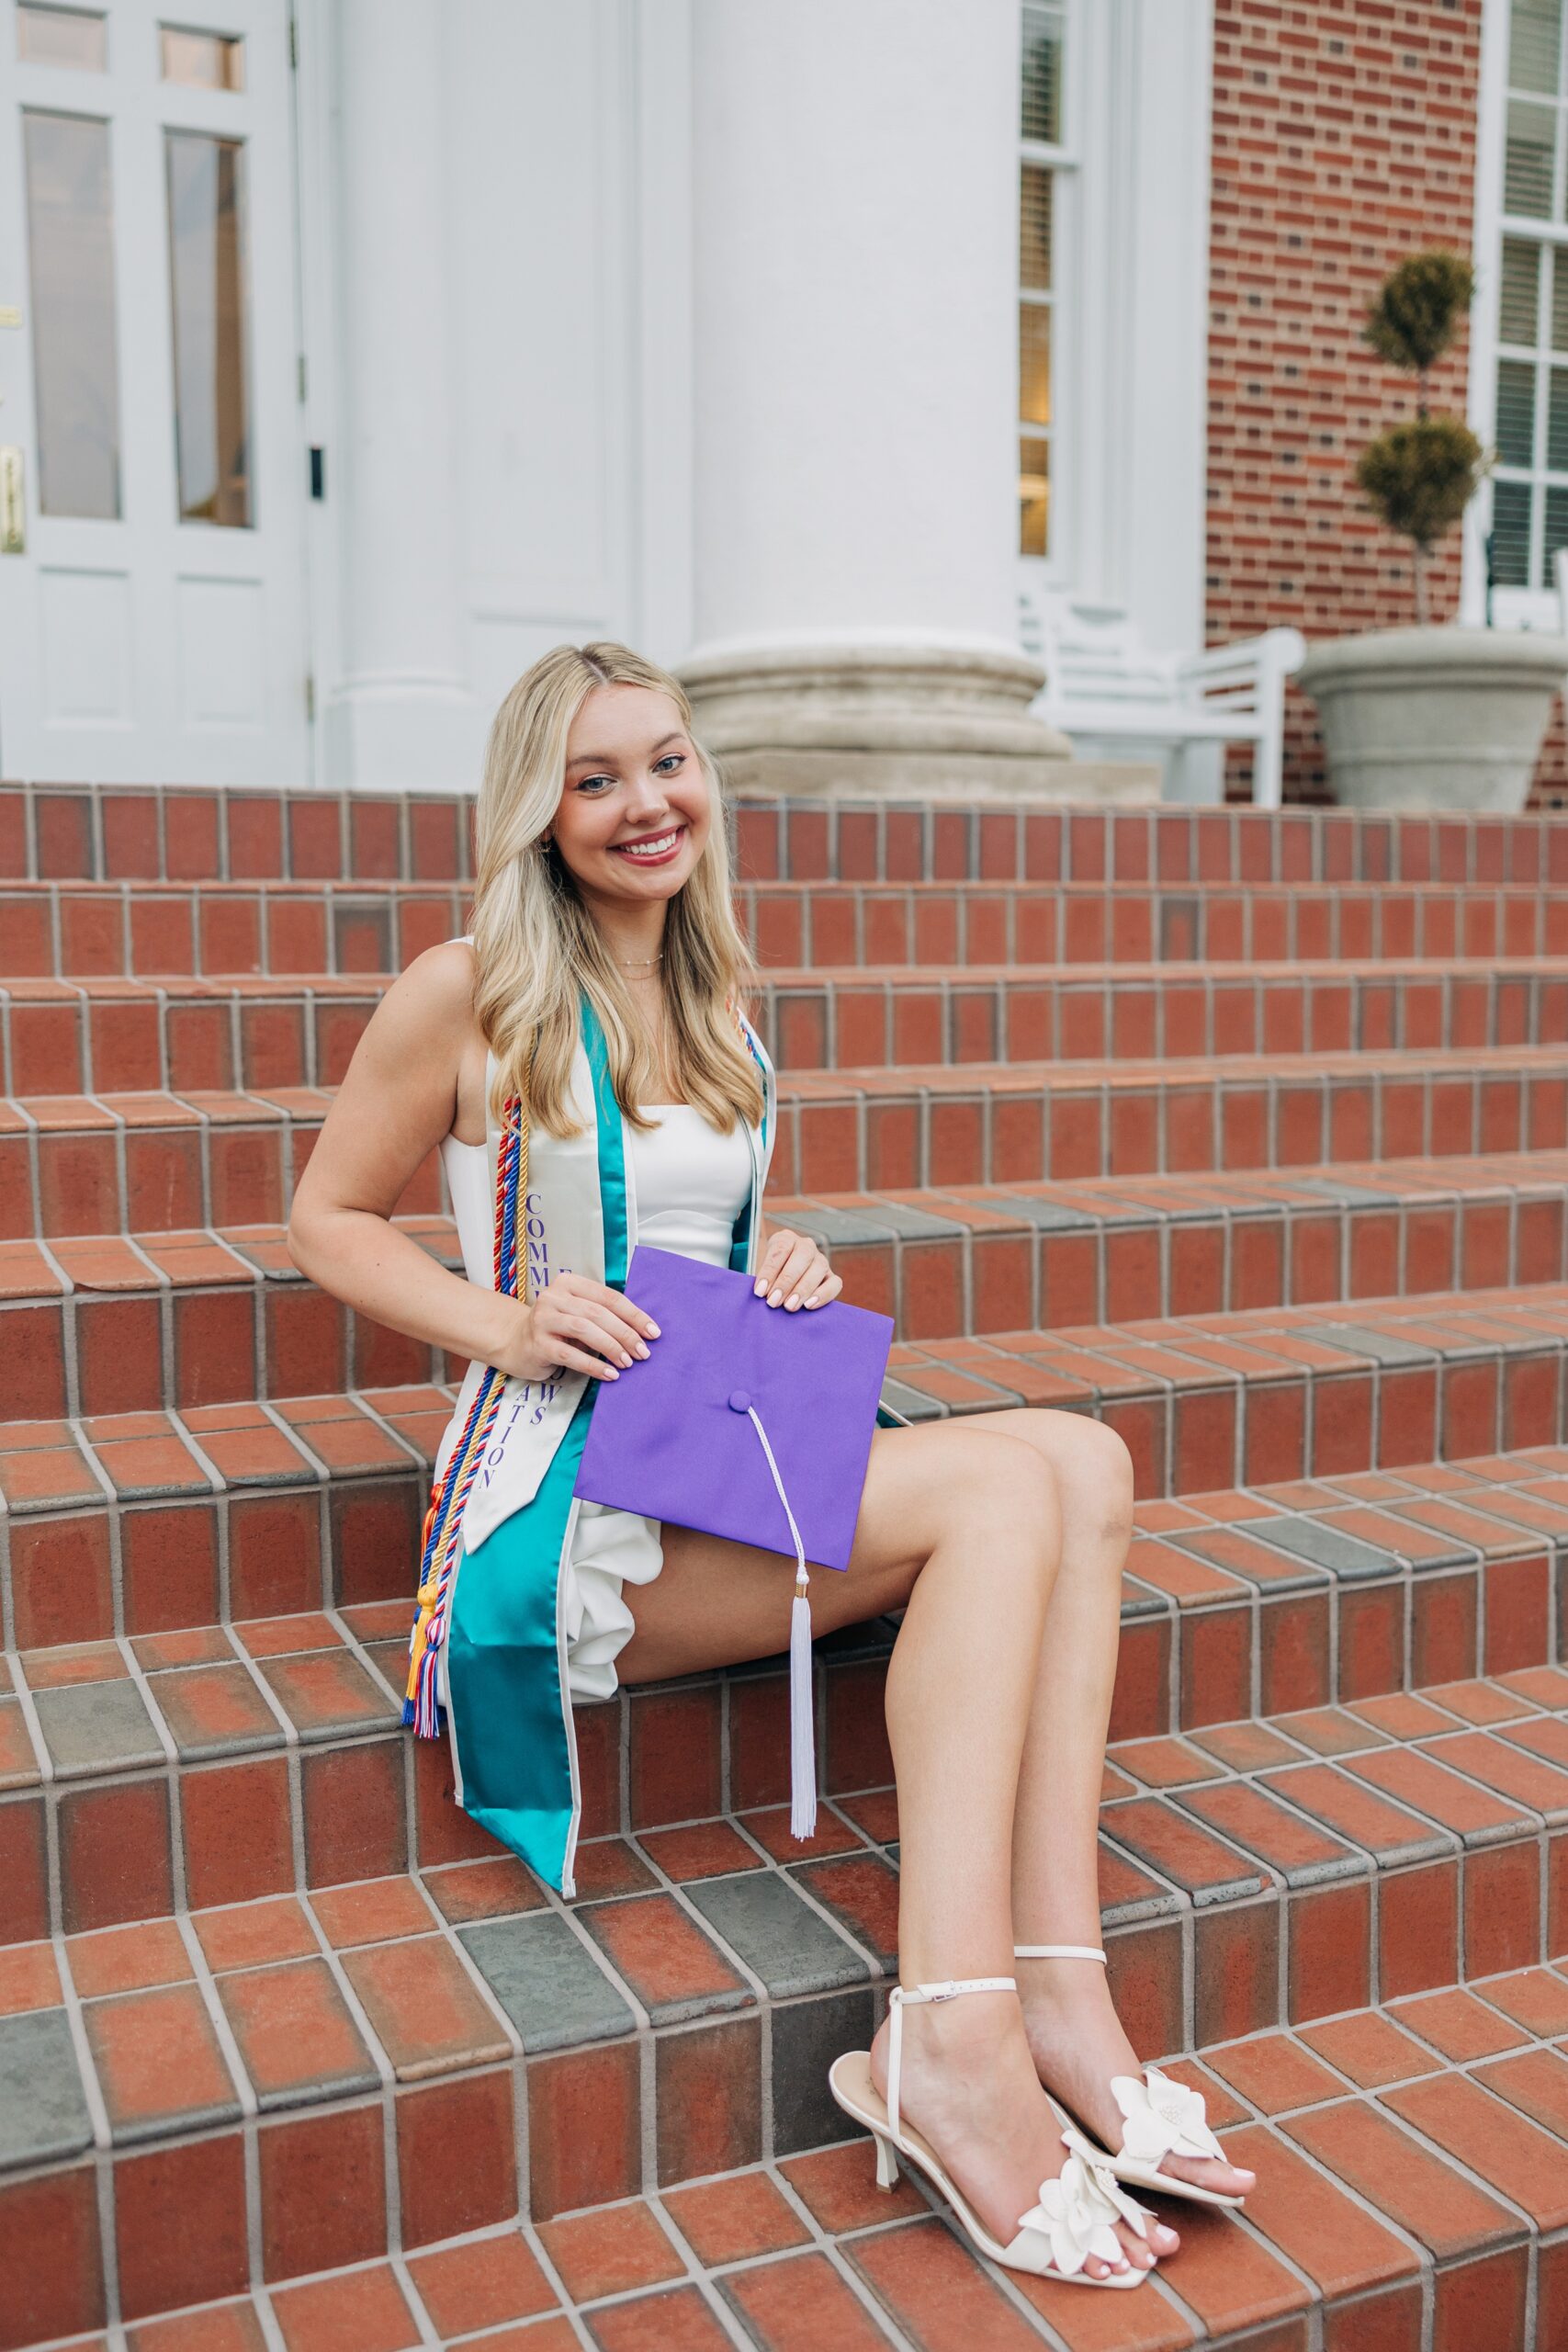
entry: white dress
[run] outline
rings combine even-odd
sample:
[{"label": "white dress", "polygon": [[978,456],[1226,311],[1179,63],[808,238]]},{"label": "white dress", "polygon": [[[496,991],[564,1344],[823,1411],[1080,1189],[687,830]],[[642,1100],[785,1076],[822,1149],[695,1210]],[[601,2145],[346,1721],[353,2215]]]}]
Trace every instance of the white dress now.
[{"label": "white dress", "polygon": [[[718,1134],[694,1107],[681,1104],[646,1106],[658,1124],[647,1132],[626,1125],[630,1230],[635,1239],[716,1265],[728,1264],[733,1228],[750,1192],[751,1157],[745,1131],[739,1124],[728,1136]],[[567,1635],[570,1695],[579,1701],[608,1698],[616,1689],[615,1659],[635,1628],[622,1586],[652,1582],[662,1566],[661,1522],[605,1505],[581,1501],[563,1579],[562,1605]],[[448,1135],[440,1148],[468,1278],[488,1289],[492,1283],[493,1210],[486,1148]]]}]

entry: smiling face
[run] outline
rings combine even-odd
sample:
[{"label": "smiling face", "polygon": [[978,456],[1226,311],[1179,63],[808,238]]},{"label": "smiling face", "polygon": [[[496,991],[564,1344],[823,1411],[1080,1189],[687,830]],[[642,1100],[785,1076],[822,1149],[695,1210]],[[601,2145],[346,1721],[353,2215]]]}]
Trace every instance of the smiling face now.
[{"label": "smiling face", "polygon": [[712,815],[708,785],[676,704],[667,695],[641,686],[615,684],[595,688],[584,700],[569,732],[564,791],[551,825],[556,845],[591,910],[625,917],[640,905],[671,899],[688,879],[705,843]]}]

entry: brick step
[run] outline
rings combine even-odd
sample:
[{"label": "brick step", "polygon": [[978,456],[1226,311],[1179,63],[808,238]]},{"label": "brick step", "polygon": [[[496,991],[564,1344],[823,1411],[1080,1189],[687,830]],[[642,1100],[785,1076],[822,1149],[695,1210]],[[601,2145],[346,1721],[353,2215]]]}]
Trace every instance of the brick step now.
[{"label": "brick step", "polygon": [[1568,1343],[1568,1287],[1547,1284],[1533,1288],[1265,1309],[1049,1331],[893,1344],[888,1395],[911,1419],[986,1411],[1029,1403],[1091,1412],[1121,1431],[1133,1455],[1140,1496],[1182,1496],[1241,1483],[1269,1485],[1559,1442],[1564,1433],[1563,1347]]},{"label": "brick step", "polygon": [[[793,1073],[988,1063],[1085,1062],[1509,1046],[1561,1043],[1568,1036],[1568,958],[1389,961],[1358,967],[1329,961],[1226,966],[1126,965],[768,971],[753,1000],[760,1027],[781,1064]],[[0,988],[5,1091],[15,1096],[288,1090],[336,1085],[385,983],[384,977],[32,980]]]},{"label": "brick step", "polygon": [[1359,967],[1330,962],[1231,966],[1119,965],[902,971],[768,971],[754,995],[760,1027],[782,1066],[795,1073],[833,1069],[897,1069],[914,1064],[1112,1060],[1551,1043],[1568,1035],[1568,962],[1539,958],[1483,963],[1395,961]]},{"label": "brick step", "polygon": [[[360,1442],[337,1399],[320,1402],[344,1418],[300,1425],[319,1454],[349,1464],[324,1481],[301,1456],[263,1455],[255,1429],[211,1445],[230,1481],[218,1494],[179,1448],[176,1423],[154,1439],[141,1421],[56,1433],[63,1445],[2,1456],[7,1675],[0,1708],[0,1943],[170,1910],[184,1886],[192,1904],[260,1895],[300,1850],[349,1875],[459,1859],[471,1833],[443,1799],[445,1758],[425,1745],[406,1747],[399,1719],[422,1483],[409,1468],[375,1457],[379,1424]],[[1411,1684],[1462,1685],[1481,1676],[1530,1678],[1568,1652],[1568,1451],[1553,1446],[1517,1455],[1143,1502],[1128,1566],[1112,1731],[1120,1740],[1155,1743],[1258,1714],[1315,1720],[1322,1709],[1379,1705]],[[589,1817],[596,1836],[778,1804],[788,1795],[782,1661],[667,1693],[634,1692],[577,1713]],[[887,1628],[867,1627],[819,1645],[824,1786],[837,1796],[885,1779],[880,1685]],[[110,1503],[86,1485],[93,1469],[117,1485]]]},{"label": "brick step", "polygon": [[[0,1243],[0,1423],[111,1416],[317,1396],[330,1390],[409,1386],[461,1368],[436,1350],[359,1316],[295,1272],[282,1226]],[[456,1269],[461,1263],[455,1229],[442,1219],[404,1219],[402,1229]]]},{"label": "brick step", "polygon": [[1249,1308],[1400,1296],[1559,1282],[1568,1275],[1568,1152],[1544,1152],[1446,1160],[1388,1160],[1271,1173],[1105,1179],[1086,1182],[770,1197],[771,1215],[820,1240],[854,1303],[893,1315],[900,1339],[1122,1322],[1151,1315],[1192,1317]]},{"label": "brick step", "polygon": [[[1325,959],[1560,955],[1568,949],[1568,889],[1562,884],[1247,886],[1207,883],[875,883],[829,881],[738,886],[736,910],[763,967],[968,966]],[[426,948],[463,933],[471,919],[467,888],[397,882],[211,883],[183,885],[43,883],[0,888],[0,978],[379,974],[400,969]]]},{"label": "brick step", "polygon": [[776,1191],[872,1192],[919,1187],[1299,1168],[1322,1162],[1551,1148],[1568,1141],[1568,1053],[1553,1046],[1348,1051],[1224,1058],[950,1065],[781,1075],[779,1131],[771,1182]]},{"label": "brick step", "polygon": [[[770,1198],[773,1216],[821,1240],[843,1278],[849,1301],[894,1316],[897,1338],[909,1341],[1120,1323],[1147,1314],[1190,1318],[1289,1305],[1318,1306],[1557,1283],[1568,1279],[1568,1151],[1363,1164],[1207,1179],[1155,1176],[1077,1183]],[[0,1419],[130,1414],[414,1383],[442,1376],[442,1353],[355,1314],[297,1274],[280,1226],[273,1225],[0,1242]],[[461,1263],[455,1229],[442,1218],[403,1218],[403,1229],[454,1269]]]},{"label": "brick step", "polygon": [[[982,2346],[1093,2346],[1111,2352],[1190,2346],[1416,2347],[1429,2311],[1439,2344],[1550,2352],[1562,2339],[1563,2245],[1541,2243],[1556,2223],[1567,2062],[1551,2041],[1568,2010],[1568,1981],[1560,1969],[1515,1971],[1434,2000],[1217,2043],[1171,2071],[1201,2091],[1231,2153],[1260,2175],[1245,2220],[1171,2207],[1184,2242],[1151,2281],[1115,2305],[1042,2283],[998,2282],[938,2217],[945,2210],[908,2178],[889,2197],[874,2191],[867,2142],[837,2143],[668,2187],[637,2154],[625,2100],[608,2110],[620,2136],[597,2156],[612,2197],[574,2211],[506,2220],[443,2238],[500,2200],[487,2180],[469,2202],[404,2202],[400,2249],[388,2257],[365,2249],[400,2242],[373,2163],[362,2199],[326,2225],[308,2179],[311,2147],[282,2149],[247,2204],[229,2135],[169,2152],[166,2168],[205,2143],[226,2167],[202,2208],[215,2225],[206,2241],[172,2232],[157,2261],[119,2262],[118,2310],[130,2320],[129,2352],[261,2352],[264,2345],[400,2347],[433,2343],[559,2352],[586,2342],[609,2352],[716,2352],[741,2343],[780,2352],[942,2346],[961,2339]],[[102,2352],[105,2339],[73,2333],[101,2324],[110,2307],[86,2165],[13,2189],[17,2268],[0,2275],[34,2342],[68,2328],[80,2352]],[[546,2091],[536,2098],[558,2148],[565,2134]],[[183,2316],[134,2323],[152,2297]]]},{"label": "brick step", "polygon": [[[353,1777],[374,1750],[325,1750],[299,1766],[321,1792],[300,1838],[276,1846],[260,1887],[245,1881],[257,1845],[254,1793],[235,1789],[187,1847],[184,1905],[139,1919],[67,1914],[63,1937],[18,1941],[0,1954],[0,2043],[12,2098],[0,2138],[0,2275],[28,2322],[12,2345],[104,2320],[96,2224],[110,2227],[121,2318],[277,2289],[282,2325],[315,2312],[319,2342],[355,2342],[352,2289],[286,2283],[397,2255],[396,2278],[486,2321],[667,2282],[723,2260],[730,2170],[780,2167],[783,2194],[750,2188],[751,2254],[778,2250],[814,2215],[834,2233],[925,2208],[874,2198],[866,2150],[825,2096],[827,2064],[870,2035],[896,1961],[897,1814],[867,1683],[856,1765],[877,1778],[829,1802],[812,1850],[792,1849],[781,1803],[721,1812],[721,1705],[746,1687],[729,1679],[639,1696],[671,1821],[595,1822],[575,1903],[563,1905],[460,1822],[439,1852],[405,1853],[387,1778]],[[1386,2326],[1432,2293],[1458,2315],[1505,2291],[1522,2301],[1568,2209],[1551,2132],[1564,2133],[1568,1977],[1549,1963],[1568,1946],[1568,1673],[1545,1669],[1115,1749],[1103,1805],[1101,1899],[1113,1986],[1136,2041],[1203,2088],[1236,2156],[1265,2173],[1246,2226],[1179,2210],[1185,2243],[1164,2284],[1214,2341],[1338,2297]],[[847,2253],[852,2269],[908,2329],[928,2263],[963,2264],[944,2236],[923,2255],[869,2239]],[[150,1883],[164,1849],[130,1810],[139,1781],[121,1781],[96,1827],[127,1885]],[[520,2235],[545,2272],[472,2245],[445,2263],[424,2250],[480,2230]],[[651,2312],[597,2344],[705,2343]],[[91,1832],[66,1815],[58,1831],[64,1883]],[[691,2265],[636,2199],[665,2198]],[[618,1788],[618,1751],[607,1749],[588,1787]],[[1076,2307],[1032,2293],[1027,2307],[1055,2324]]]},{"label": "brick step", "polygon": [[[739,869],[745,879],[893,881],[1035,880],[1527,883],[1568,879],[1568,833],[1549,816],[1405,816],[1301,809],[944,806],[935,800],[917,807],[797,801],[740,803],[734,811]],[[448,880],[467,877],[472,801],[464,795],[283,794],[237,789],[0,785],[0,878],[44,880]]]},{"label": "brick step", "polygon": [[[942,1066],[781,1076],[773,1187],[779,1193],[880,1190],[1307,1166],[1330,1160],[1432,1158],[1560,1148],[1568,1143],[1568,1046],[1527,1046],[1139,1062]],[[241,1227],[280,1222],[333,1095],[330,1089],[282,1088],[265,1092],[45,1094],[0,1102],[0,1239]],[[401,1212],[432,1216],[443,1207],[439,1168],[433,1159],[410,1187]]]}]

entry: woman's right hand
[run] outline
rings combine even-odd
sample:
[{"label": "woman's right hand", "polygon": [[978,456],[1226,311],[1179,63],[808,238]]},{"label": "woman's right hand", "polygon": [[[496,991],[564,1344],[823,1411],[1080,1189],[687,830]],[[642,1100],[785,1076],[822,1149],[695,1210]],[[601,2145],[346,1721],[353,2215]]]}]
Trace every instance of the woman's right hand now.
[{"label": "woman's right hand", "polygon": [[529,1304],[517,1306],[507,1340],[494,1359],[498,1370],[525,1381],[541,1382],[561,1367],[600,1379],[615,1379],[620,1369],[649,1354],[648,1342],[660,1335],[656,1323],[618,1291],[586,1277],[565,1272],[556,1277]]}]

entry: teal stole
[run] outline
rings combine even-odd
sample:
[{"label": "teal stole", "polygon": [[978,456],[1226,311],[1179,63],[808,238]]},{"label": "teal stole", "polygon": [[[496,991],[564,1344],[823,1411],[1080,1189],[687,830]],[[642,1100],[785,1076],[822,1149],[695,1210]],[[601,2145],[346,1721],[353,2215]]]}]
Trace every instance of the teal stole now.
[{"label": "teal stole", "polygon": [[[573,1488],[598,1383],[583,1377],[581,1395],[530,1494],[458,1557],[445,1645],[443,1694],[459,1798],[465,1810],[559,1892],[573,1894],[572,1865],[581,1818],[581,1790],[559,1619],[560,1576],[575,1524]],[[579,1262],[573,1270],[624,1289],[633,1239],[622,1114],[615,1097],[602,1027],[586,996],[581,1003],[581,1045],[591,1087],[604,1267]],[[754,1181],[733,1232],[729,1263],[741,1271],[751,1266],[760,1200],[775,1124],[772,1069],[751,1030],[741,1026],[763,1080],[764,1121],[752,1135]],[[530,1235],[544,1225],[540,1195],[532,1190],[522,1210]],[[553,1139],[534,1129],[529,1149],[536,1166],[547,1161]],[[579,1149],[570,1182],[591,1182],[585,1155]],[[554,1268],[546,1236],[541,1256],[547,1272]],[[529,1441],[525,1387],[522,1445]]]}]

